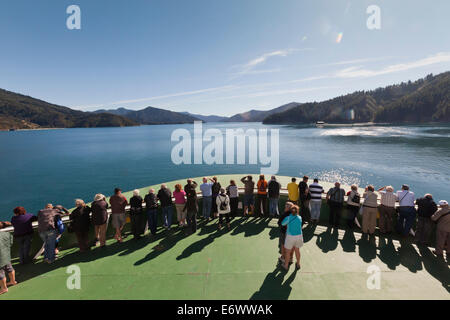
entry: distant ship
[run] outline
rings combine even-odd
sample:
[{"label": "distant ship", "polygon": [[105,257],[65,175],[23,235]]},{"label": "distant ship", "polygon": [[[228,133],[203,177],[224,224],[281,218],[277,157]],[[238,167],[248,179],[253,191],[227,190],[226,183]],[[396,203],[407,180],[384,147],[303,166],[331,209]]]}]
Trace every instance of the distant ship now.
[{"label": "distant ship", "polygon": [[316,126],[317,128],[332,127],[353,127],[368,126],[372,126],[377,124],[373,122],[357,123],[327,123],[323,121],[318,121],[316,122]]}]

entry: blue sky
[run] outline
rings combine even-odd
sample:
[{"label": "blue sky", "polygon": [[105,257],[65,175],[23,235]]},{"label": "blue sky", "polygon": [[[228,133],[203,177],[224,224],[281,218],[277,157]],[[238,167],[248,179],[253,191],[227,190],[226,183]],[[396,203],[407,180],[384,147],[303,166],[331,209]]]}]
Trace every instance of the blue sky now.
[{"label": "blue sky", "polygon": [[[149,106],[194,113],[228,115],[253,109],[269,109],[294,101],[300,102],[319,101],[357,90],[367,90],[450,70],[450,4],[449,0],[419,1],[342,0],[316,1],[285,0],[281,1],[265,0],[156,0],[152,1],[56,0],[2,0],[0,4],[0,87],[58,104],[85,111],[123,107],[137,110]],[[66,8],[74,3],[81,8],[81,30],[68,30],[66,26]],[[365,24],[369,16],[365,11],[369,5],[377,5],[381,10],[381,30],[369,30]]]}]

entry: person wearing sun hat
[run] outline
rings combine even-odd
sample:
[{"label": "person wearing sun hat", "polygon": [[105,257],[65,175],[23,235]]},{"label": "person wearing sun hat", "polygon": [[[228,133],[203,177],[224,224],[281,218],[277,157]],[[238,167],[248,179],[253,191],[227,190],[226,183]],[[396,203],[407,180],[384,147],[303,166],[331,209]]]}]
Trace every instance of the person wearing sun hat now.
[{"label": "person wearing sun hat", "polygon": [[445,248],[447,256],[447,261],[450,261],[450,209],[447,201],[442,199],[439,203],[439,209],[432,215],[431,219],[437,223],[436,234],[436,248],[433,252],[437,257],[442,257]]}]

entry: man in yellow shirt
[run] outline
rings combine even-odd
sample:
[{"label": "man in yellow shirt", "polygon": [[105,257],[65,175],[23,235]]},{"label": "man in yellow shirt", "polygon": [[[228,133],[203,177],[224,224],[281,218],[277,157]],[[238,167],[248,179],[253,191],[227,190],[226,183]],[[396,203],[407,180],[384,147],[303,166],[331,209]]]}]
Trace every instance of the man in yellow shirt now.
[{"label": "man in yellow shirt", "polygon": [[298,186],[296,183],[296,179],[295,177],[291,179],[292,182],[287,185],[288,193],[289,197],[289,201],[295,204],[297,204],[299,197],[299,191]]}]

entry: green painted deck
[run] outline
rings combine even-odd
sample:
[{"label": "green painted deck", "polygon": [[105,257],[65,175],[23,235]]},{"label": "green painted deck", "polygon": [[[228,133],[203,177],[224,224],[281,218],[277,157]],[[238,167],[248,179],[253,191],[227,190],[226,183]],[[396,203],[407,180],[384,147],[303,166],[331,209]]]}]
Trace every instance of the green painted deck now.
[{"label": "green painted deck", "polygon": [[[205,300],[216,299],[450,299],[450,272],[447,262],[437,259],[428,248],[417,248],[410,239],[399,241],[377,236],[375,243],[360,239],[360,233],[348,230],[333,231],[325,226],[305,226],[304,233],[305,244],[302,249],[302,269],[296,272],[292,265],[288,273],[277,267],[279,229],[275,220],[250,217],[246,219],[239,217],[232,221],[231,230],[217,230],[217,220],[207,223],[200,222],[196,234],[186,236],[183,230],[175,228],[169,234],[161,229],[155,237],[146,237],[137,241],[130,236],[121,244],[109,239],[106,249],[96,248],[87,253],[79,253],[77,248],[70,248],[61,252],[60,259],[50,266],[40,261],[33,265],[16,266],[17,279],[21,284],[10,288],[8,293],[0,296],[0,300],[7,299],[176,299],[184,300],[195,299]],[[66,284],[69,275],[66,268],[75,264],[81,268],[81,290],[68,290]],[[368,267],[373,265],[380,268],[380,290],[367,289]],[[220,181],[225,182],[225,177],[219,177]]]}]

